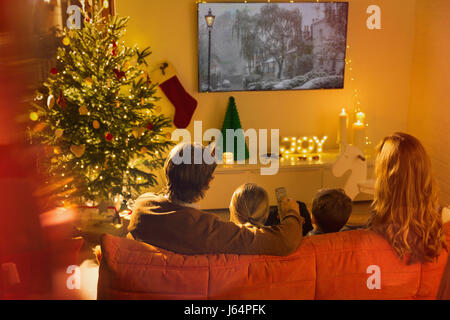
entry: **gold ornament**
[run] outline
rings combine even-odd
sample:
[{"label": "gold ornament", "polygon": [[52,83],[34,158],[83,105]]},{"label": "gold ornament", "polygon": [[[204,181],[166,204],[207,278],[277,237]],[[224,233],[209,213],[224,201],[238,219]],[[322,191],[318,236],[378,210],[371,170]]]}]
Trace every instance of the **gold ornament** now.
[{"label": "gold ornament", "polygon": [[64,37],[62,41],[62,43],[66,46],[68,46],[70,43],[70,39],[68,37]]},{"label": "gold ornament", "polygon": [[118,100],[116,100],[116,107],[119,108],[120,106],[120,101]]},{"label": "gold ornament", "polygon": [[62,153],[62,151],[60,147],[59,146],[55,146],[53,150],[54,154],[57,154],[58,155]]},{"label": "gold ornament", "polygon": [[79,109],[80,116],[81,115],[86,115],[90,112],[89,111],[86,106],[81,106]]},{"label": "gold ornament", "polygon": [[100,124],[99,121],[95,120],[94,120],[92,124],[94,128],[95,129],[99,129],[100,128]]},{"label": "gold ornament", "polygon": [[29,116],[30,120],[35,121],[37,121],[39,118],[38,114],[35,112],[31,112]]},{"label": "gold ornament", "polygon": [[93,82],[92,78],[88,77],[87,77],[84,82],[85,82],[86,85],[90,87],[92,86]]},{"label": "gold ornament", "polygon": [[81,145],[77,146],[76,145],[72,145],[70,148],[71,152],[77,157],[80,158],[84,153],[86,148],[85,145]]},{"label": "gold ornament", "polygon": [[61,138],[63,136],[64,132],[64,130],[62,129],[56,129],[55,131],[55,135],[57,138]]},{"label": "gold ornament", "polygon": [[132,133],[135,138],[136,139],[137,139],[144,134],[146,130],[145,128],[137,127],[135,128],[133,128]]},{"label": "gold ornament", "polygon": [[52,109],[54,105],[55,101],[55,97],[54,96],[50,94],[48,97],[47,101],[47,105],[49,109]]}]

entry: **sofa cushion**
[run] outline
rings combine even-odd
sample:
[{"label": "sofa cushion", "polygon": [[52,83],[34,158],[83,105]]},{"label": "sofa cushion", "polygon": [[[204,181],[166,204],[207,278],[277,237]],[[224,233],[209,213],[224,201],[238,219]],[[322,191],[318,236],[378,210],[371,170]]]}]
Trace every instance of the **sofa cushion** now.
[{"label": "sofa cushion", "polygon": [[313,299],[315,287],[315,271],[314,254],[312,246],[304,245],[295,253],[288,257],[231,255],[180,255],[140,242],[108,235],[104,235],[102,239],[102,257],[99,274],[98,299]]},{"label": "sofa cushion", "polygon": [[[287,257],[231,255],[222,254],[214,255],[180,255],[137,241],[104,235],[102,239],[102,258],[99,277],[98,292],[98,299],[240,299],[244,300],[259,299],[296,299],[435,299],[447,257],[447,251],[434,263],[407,265],[399,259],[387,241],[380,236],[368,230],[352,231],[314,236],[305,239],[296,252]],[[380,276],[380,288],[374,288],[370,285],[373,273],[378,267]],[[445,226],[448,241],[450,241],[450,223]]]}]

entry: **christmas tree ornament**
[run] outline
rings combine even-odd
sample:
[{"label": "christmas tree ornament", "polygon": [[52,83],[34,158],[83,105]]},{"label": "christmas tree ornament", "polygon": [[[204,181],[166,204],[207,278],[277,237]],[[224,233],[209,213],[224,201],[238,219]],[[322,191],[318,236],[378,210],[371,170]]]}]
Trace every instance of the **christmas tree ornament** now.
[{"label": "christmas tree ornament", "polygon": [[116,100],[116,107],[119,108],[120,106],[120,101],[118,100]]},{"label": "christmas tree ornament", "polygon": [[120,71],[117,69],[113,69],[113,71],[117,80],[120,81],[121,81],[122,78],[125,77],[125,72],[121,71]]},{"label": "christmas tree ornament", "polygon": [[35,112],[31,112],[29,116],[30,120],[35,121],[37,121],[39,118],[38,114]]},{"label": "christmas tree ornament", "polygon": [[93,128],[95,129],[99,129],[100,128],[100,124],[99,121],[95,120],[94,120],[92,124]]},{"label": "christmas tree ornament", "polygon": [[46,124],[41,122],[42,123],[38,123],[33,129],[33,132],[38,133],[38,132],[42,132],[46,127],[47,126]]},{"label": "christmas tree ornament", "polygon": [[52,109],[54,105],[55,101],[55,98],[51,93],[48,97],[47,101],[47,105],[49,109]]},{"label": "christmas tree ornament", "polygon": [[82,145],[73,145],[70,147],[70,151],[78,158],[80,158],[85,153],[86,147],[84,144]]},{"label": "christmas tree ornament", "polygon": [[[223,143],[220,147],[223,152],[233,152],[235,161],[247,159],[249,158],[249,153],[247,145],[245,142],[245,137],[244,137],[240,120],[235,101],[234,97],[230,97],[229,100],[228,106],[222,128]],[[228,151],[227,144],[227,136],[226,131],[232,128],[237,135],[233,137],[234,139],[234,149]],[[243,155],[240,155],[238,151],[240,147],[237,142],[244,141],[245,145],[245,151]]]},{"label": "christmas tree ornament", "polygon": [[154,128],[154,126],[150,121],[147,125],[147,130],[152,131]]},{"label": "christmas tree ornament", "polygon": [[66,46],[68,46],[70,44],[70,40],[67,36],[63,38],[62,43]]},{"label": "christmas tree ornament", "polygon": [[118,50],[117,43],[114,41],[112,44],[112,49],[111,53],[115,58],[118,54]]},{"label": "christmas tree ornament", "polygon": [[84,82],[86,86],[92,87],[93,83],[93,82],[92,78],[88,77],[86,78],[85,78]]},{"label": "christmas tree ornament", "polygon": [[149,151],[146,147],[142,147],[139,151],[140,154],[145,154],[149,152]]},{"label": "christmas tree ornament", "polygon": [[42,100],[44,96],[43,95],[42,93],[38,92],[36,95],[35,100],[38,101]]},{"label": "christmas tree ornament", "polygon": [[105,140],[109,142],[111,142],[114,138],[114,137],[111,133],[107,132],[105,135]]},{"label": "christmas tree ornament", "polygon": [[79,114],[82,115],[86,115],[90,112],[89,111],[86,106],[81,106],[79,109]]},{"label": "christmas tree ornament", "polygon": [[58,155],[62,153],[62,151],[60,147],[58,146],[54,147],[53,150],[54,154]]},{"label": "christmas tree ornament", "polygon": [[63,108],[67,107],[67,103],[66,100],[63,95],[62,91],[61,90],[59,96],[57,100],[57,104]]},{"label": "christmas tree ornament", "polygon": [[55,135],[57,138],[61,138],[63,136],[64,132],[64,130],[62,129],[56,129],[55,131]]},{"label": "christmas tree ornament", "polygon": [[139,127],[135,127],[137,128],[133,128],[132,133],[135,138],[136,139],[137,139],[142,136],[145,132],[145,128]]},{"label": "christmas tree ornament", "polygon": [[196,109],[198,103],[184,88],[176,75],[175,69],[171,64],[164,62],[153,72],[151,78],[158,83],[160,88],[175,108],[174,125],[178,128],[186,128],[189,124]]},{"label": "christmas tree ornament", "polygon": [[50,73],[53,75],[57,75],[58,73],[58,72],[57,68],[54,67],[50,69]]}]

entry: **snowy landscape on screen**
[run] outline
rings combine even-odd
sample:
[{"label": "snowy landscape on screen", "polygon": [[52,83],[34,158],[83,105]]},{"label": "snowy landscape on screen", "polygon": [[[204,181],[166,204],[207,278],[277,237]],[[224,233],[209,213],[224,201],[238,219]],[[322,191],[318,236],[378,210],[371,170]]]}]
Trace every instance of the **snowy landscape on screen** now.
[{"label": "snowy landscape on screen", "polygon": [[[344,78],[347,28],[348,3],[338,3],[202,3],[198,4],[198,35],[199,91],[257,91],[280,90],[331,89],[344,88]],[[210,9],[215,18],[212,28],[208,29],[205,19]],[[211,31],[211,42],[209,42],[209,31]],[[208,46],[212,49],[208,57]]]}]

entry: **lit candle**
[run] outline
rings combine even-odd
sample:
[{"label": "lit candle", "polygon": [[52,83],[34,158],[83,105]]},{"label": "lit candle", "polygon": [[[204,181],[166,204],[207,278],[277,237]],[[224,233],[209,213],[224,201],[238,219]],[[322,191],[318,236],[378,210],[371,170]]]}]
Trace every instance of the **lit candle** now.
[{"label": "lit candle", "polygon": [[357,121],[363,123],[364,125],[365,121],[365,117],[366,117],[364,113],[362,112],[358,112],[356,115],[356,117]]},{"label": "lit candle", "polygon": [[342,150],[344,149],[344,145],[348,143],[347,139],[348,129],[348,115],[346,112],[345,108],[343,108],[342,111],[339,116],[339,125],[338,138],[338,142],[340,146],[340,149]]},{"label": "lit candle", "polygon": [[228,165],[229,164],[234,164],[234,154],[231,152],[224,152],[223,155],[224,164]]},{"label": "lit candle", "polygon": [[358,149],[364,150],[365,140],[365,125],[359,120],[353,124],[353,144],[354,146],[360,148]]}]

